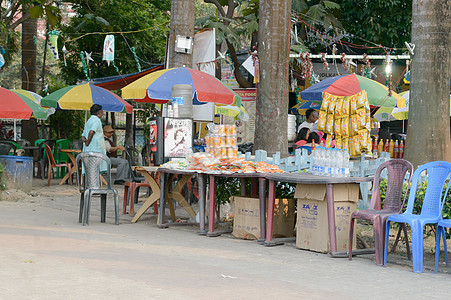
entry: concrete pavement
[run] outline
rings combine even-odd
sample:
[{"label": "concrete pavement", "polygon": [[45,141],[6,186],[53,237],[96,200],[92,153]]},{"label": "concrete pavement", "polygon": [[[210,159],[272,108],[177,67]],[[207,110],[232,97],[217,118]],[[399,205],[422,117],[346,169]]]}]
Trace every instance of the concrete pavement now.
[{"label": "concrete pavement", "polygon": [[[89,227],[78,223],[79,195],[75,186],[58,186],[55,180],[50,188],[44,187],[44,181],[37,180],[33,183],[35,196],[18,202],[0,201],[0,299],[198,299],[424,299],[447,299],[451,293],[450,274],[445,272],[434,274],[430,269],[434,263],[428,262],[428,269],[422,274],[413,273],[410,266],[395,264],[395,259],[386,267],[376,267],[372,256],[356,257],[352,260],[332,258],[326,255],[297,249],[291,244],[269,248],[260,245],[256,242],[236,239],[229,235],[213,238],[198,235],[194,226],[180,226],[163,229],[156,228],[156,216],[148,212],[137,224],[130,223],[131,217],[120,215],[120,226],[113,225],[114,219],[112,201],[107,201],[107,223],[99,223],[99,200],[94,198]],[[441,271],[448,271],[446,267],[441,266]],[[177,214],[182,212],[179,206]]]}]

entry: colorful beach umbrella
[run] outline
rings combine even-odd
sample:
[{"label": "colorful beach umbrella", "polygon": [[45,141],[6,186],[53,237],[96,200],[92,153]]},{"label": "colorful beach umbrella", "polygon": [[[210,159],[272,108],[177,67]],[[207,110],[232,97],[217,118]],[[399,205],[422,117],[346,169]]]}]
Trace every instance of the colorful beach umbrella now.
[{"label": "colorful beach umbrella", "polygon": [[321,106],[321,105],[315,102],[302,100],[297,104],[290,109],[291,113],[297,115],[304,115],[308,109],[311,109],[320,110]]},{"label": "colorful beach umbrella", "polygon": [[[405,100],[406,104],[407,105],[403,108],[393,107],[380,107],[373,117],[380,122],[383,121],[387,121],[404,120],[408,119],[409,104],[410,98],[410,91],[407,91],[400,94]],[[450,96],[450,117],[451,115],[451,94]]]},{"label": "colorful beach umbrella", "polygon": [[0,119],[21,119],[28,120],[32,116],[38,119],[47,119],[47,113],[39,104],[35,102],[31,99],[19,93],[14,92],[0,87]]},{"label": "colorful beach umbrella", "polygon": [[[410,84],[410,71],[408,71],[404,76],[404,80],[403,78],[404,83],[409,84]],[[451,85],[451,81],[450,79],[450,83]]]},{"label": "colorful beach umbrella", "polygon": [[[32,91],[25,90],[21,89],[12,89],[11,91],[17,94],[23,95],[24,96],[30,99],[36,103],[40,105],[40,103],[42,98],[43,97],[38,94]],[[55,113],[55,108],[43,107],[47,114],[47,117]]]},{"label": "colorful beach umbrella", "polygon": [[41,99],[41,105],[60,109],[77,110],[89,110],[93,104],[97,104],[101,105],[104,111],[113,112],[132,113],[133,107],[124,100],[115,94],[105,89],[89,83],[84,84],[68,86],[58,90],[46,96]]},{"label": "colorful beach umbrella", "polygon": [[167,101],[172,99],[172,86],[176,84],[190,84],[193,88],[193,104],[198,105],[207,102],[213,102],[219,104],[228,105],[235,104],[239,106],[241,103],[241,98],[236,93],[213,76],[201,71],[184,67],[161,70],[154,72],[140,78],[122,89],[122,97],[125,99],[133,99],[138,102],[166,103]]},{"label": "colorful beach umbrella", "polygon": [[323,92],[327,92],[336,96],[351,96],[356,94],[363,90],[366,90],[370,105],[375,106],[396,107],[394,106],[402,107],[406,106],[404,100],[401,96],[394,92],[389,96],[388,88],[380,83],[368,78],[354,74],[349,74],[332,77],[324,80],[318,83],[313,85],[301,92],[300,96],[302,100],[318,101],[322,101]]},{"label": "colorful beach umbrella", "polygon": [[221,114],[227,116],[244,121],[248,121],[249,120],[249,116],[247,112],[244,108],[243,106],[229,105],[215,105],[215,114]]}]

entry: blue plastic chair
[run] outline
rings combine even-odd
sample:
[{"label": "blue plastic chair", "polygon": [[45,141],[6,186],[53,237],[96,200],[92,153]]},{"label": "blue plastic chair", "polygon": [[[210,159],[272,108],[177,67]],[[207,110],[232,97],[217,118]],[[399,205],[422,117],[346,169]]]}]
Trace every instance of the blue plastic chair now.
[{"label": "blue plastic chair", "polygon": [[447,266],[449,267],[448,258],[447,246],[446,241],[446,237],[444,228],[451,228],[451,219],[445,219],[447,220],[442,220],[438,223],[436,237],[436,242],[435,263],[435,271],[437,274],[438,270],[439,261],[440,247],[440,240],[442,236],[444,243],[445,261]]},{"label": "blue plastic chair", "polygon": [[[428,163],[418,167],[414,172],[406,210],[403,214],[395,214],[388,217],[386,225],[384,252],[384,267],[387,263],[388,241],[390,226],[390,222],[405,223],[409,224],[411,229],[412,249],[413,272],[420,273],[423,271],[423,232],[425,224],[434,224],[439,222],[442,218],[442,208],[451,183],[449,176],[451,172],[451,163],[444,161],[437,161]],[[419,215],[413,213],[414,204],[416,199],[416,194],[420,176],[425,170],[427,173],[427,186],[423,202],[421,211]],[[447,187],[445,194],[443,194],[443,189],[446,183]]]}]

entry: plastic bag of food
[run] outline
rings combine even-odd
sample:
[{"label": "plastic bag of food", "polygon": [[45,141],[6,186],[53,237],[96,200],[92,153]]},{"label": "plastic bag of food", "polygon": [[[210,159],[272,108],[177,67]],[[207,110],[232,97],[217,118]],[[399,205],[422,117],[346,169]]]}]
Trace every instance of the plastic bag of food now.
[{"label": "plastic bag of food", "polygon": [[357,156],[361,154],[360,146],[359,135],[357,134],[352,137],[351,146],[351,156]]},{"label": "plastic bag of food", "polygon": [[349,119],[348,117],[345,117],[341,118],[341,128],[342,136],[344,137],[348,137],[350,136],[349,129]]},{"label": "plastic bag of food", "polygon": [[347,150],[349,153],[348,148],[349,150],[349,138],[342,138],[342,149]]},{"label": "plastic bag of food", "polygon": [[352,97],[351,95],[350,104],[350,114],[352,115],[356,113],[357,109],[357,96],[353,95]]},{"label": "plastic bag of food", "polygon": [[356,134],[358,134],[359,126],[358,118],[357,114],[353,114],[350,119],[351,119],[350,125],[351,127],[350,131],[350,135],[353,136]]},{"label": "plastic bag of food", "polygon": [[365,91],[361,91],[357,96],[357,108],[364,108],[365,106]]},{"label": "plastic bag of food", "polygon": [[344,98],[342,97],[338,97],[336,101],[335,110],[335,116],[337,117],[341,117],[342,115],[342,111]]},{"label": "plastic bag of food", "polygon": [[366,111],[369,112],[370,110],[370,106],[369,101],[367,97],[366,91],[365,90],[364,102],[364,106]]},{"label": "plastic bag of food", "polygon": [[336,117],[334,124],[334,133],[336,137],[342,136],[341,121],[341,119],[337,119]]},{"label": "plastic bag of food", "polygon": [[327,114],[327,112],[322,110],[319,112],[318,125],[318,130],[320,131],[324,131],[326,126]]},{"label": "plastic bag of food", "polygon": [[365,127],[367,130],[371,130],[371,117],[370,112],[366,112],[365,121]]},{"label": "plastic bag of food", "polygon": [[326,92],[324,92],[323,95],[322,103],[321,104],[321,109],[319,110],[324,111],[328,112],[326,111],[328,111],[329,101],[329,100],[332,95]]},{"label": "plastic bag of food", "polygon": [[329,100],[328,113],[329,114],[334,114],[336,103],[336,101],[338,97],[337,97],[333,95],[332,95]]},{"label": "plastic bag of food", "polygon": [[328,134],[326,140],[326,148],[330,148],[332,145],[332,134]]},{"label": "plastic bag of food", "polygon": [[350,103],[351,97],[348,96],[343,98],[342,111],[342,112],[341,116],[346,117],[344,116],[349,116],[350,112],[349,111],[350,107]]},{"label": "plastic bag of food", "polygon": [[343,139],[339,138],[338,137],[335,141],[335,148],[339,149],[343,149],[342,148]]},{"label": "plastic bag of food", "polygon": [[333,134],[334,129],[333,127],[334,123],[334,119],[333,114],[328,114],[327,117],[325,131],[328,134]]},{"label": "plastic bag of food", "polygon": [[358,109],[357,110],[356,112],[357,114],[358,128],[361,129],[365,127],[366,121],[366,113],[364,108],[363,107]]},{"label": "plastic bag of food", "polygon": [[368,131],[365,129],[360,129],[358,133],[360,144],[360,149],[363,150],[368,150]]}]

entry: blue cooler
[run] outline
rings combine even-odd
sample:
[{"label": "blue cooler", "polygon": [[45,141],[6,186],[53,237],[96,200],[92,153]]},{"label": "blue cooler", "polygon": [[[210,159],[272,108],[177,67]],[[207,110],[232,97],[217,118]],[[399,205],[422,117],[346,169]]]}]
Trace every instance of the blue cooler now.
[{"label": "blue cooler", "polygon": [[0,162],[4,169],[3,177],[6,185],[7,189],[19,189],[27,193],[31,191],[32,187],[33,167],[33,157],[20,156],[0,155]]}]

